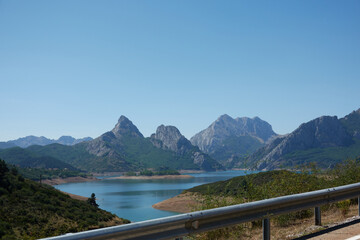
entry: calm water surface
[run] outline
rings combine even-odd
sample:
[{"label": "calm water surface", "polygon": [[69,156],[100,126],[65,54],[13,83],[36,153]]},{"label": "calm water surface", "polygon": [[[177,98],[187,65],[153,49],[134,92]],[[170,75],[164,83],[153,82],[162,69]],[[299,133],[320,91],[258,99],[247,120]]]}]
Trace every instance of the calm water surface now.
[{"label": "calm water surface", "polygon": [[105,178],[101,181],[78,183],[70,183],[54,186],[59,190],[83,196],[90,197],[91,193],[96,193],[97,202],[101,208],[115,214],[120,217],[128,219],[134,222],[174,215],[179,213],[159,210],[152,208],[153,204],[175,196],[179,194],[184,190],[199,185],[228,179],[233,177],[253,173],[250,171],[243,171],[233,171],[213,172],[190,174],[195,178],[187,179],[170,179],[136,180],[123,179],[111,180]]}]

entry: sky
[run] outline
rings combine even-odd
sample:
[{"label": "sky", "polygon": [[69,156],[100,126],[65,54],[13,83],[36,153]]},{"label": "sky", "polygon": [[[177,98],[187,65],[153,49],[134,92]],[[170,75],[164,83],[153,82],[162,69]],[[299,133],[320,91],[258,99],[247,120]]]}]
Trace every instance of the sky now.
[{"label": "sky", "polygon": [[0,0],[0,142],[30,135],[41,136],[56,139],[63,135],[70,135],[77,138],[89,136],[94,138],[112,129],[121,115],[128,117],[145,136],[150,136],[160,124],[176,126],[187,138],[206,128],[222,114],[227,114],[233,117],[259,117],[271,124],[276,133],[285,134],[294,130],[301,124],[323,115],[342,117],[360,108],[360,1],[354,0],[341,1],[325,0],[284,1],[222,0],[62,0]]}]

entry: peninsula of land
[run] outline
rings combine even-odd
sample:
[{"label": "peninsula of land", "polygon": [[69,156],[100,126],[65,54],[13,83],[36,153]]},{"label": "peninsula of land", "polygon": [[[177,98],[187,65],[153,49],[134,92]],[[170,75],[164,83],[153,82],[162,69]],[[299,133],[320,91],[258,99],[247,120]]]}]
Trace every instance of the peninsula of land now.
[{"label": "peninsula of land", "polygon": [[185,192],[187,193],[183,193],[171,198],[155,204],[152,207],[159,210],[169,211],[181,213],[186,213],[194,211],[201,205],[201,200],[202,198],[198,194],[189,192]]},{"label": "peninsula of land", "polygon": [[193,178],[193,176],[189,175],[157,175],[149,176],[142,175],[138,176],[125,176],[111,177],[106,179],[137,179],[141,180],[148,179],[184,179]]},{"label": "peninsula of land", "polygon": [[43,179],[41,182],[45,184],[52,185],[57,185],[67,183],[75,183],[86,182],[93,181],[97,181],[101,180],[95,177],[84,177],[78,176],[76,177],[59,178],[47,179]]}]

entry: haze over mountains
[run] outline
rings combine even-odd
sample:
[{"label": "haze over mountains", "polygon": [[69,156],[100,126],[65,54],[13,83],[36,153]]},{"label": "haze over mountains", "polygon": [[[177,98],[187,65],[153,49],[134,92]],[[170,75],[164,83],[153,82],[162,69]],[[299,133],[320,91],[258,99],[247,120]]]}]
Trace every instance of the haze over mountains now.
[{"label": "haze over mountains", "polygon": [[[125,116],[121,116],[113,129],[94,139],[87,138],[78,140],[71,137],[63,137],[56,140],[50,140],[43,137],[27,137],[3,143],[3,148],[9,148],[0,150],[0,157],[6,161],[21,166],[25,166],[49,168],[71,168],[94,172],[129,171],[136,171],[149,168],[158,169],[186,169],[212,171],[228,168],[244,167],[265,170],[281,168],[292,168],[313,162],[322,168],[328,168],[343,160],[360,156],[360,109],[340,119],[335,116],[322,116],[301,125],[293,132],[284,136],[277,135],[272,129],[271,125],[257,117],[253,118],[242,117],[234,119],[227,115],[222,115],[207,128],[195,135],[189,140],[185,138],[175,126],[160,125],[154,134],[149,137],[144,137],[137,127]],[[16,143],[24,147],[35,142],[36,144],[26,148],[14,147]]]},{"label": "haze over mountains", "polygon": [[15,140],[11,140],[6,142],[0,142],[0,149],[8,148],[17,146],[22,148],[26,148],[32,145],[38,145],[43,146],[55,143],[57,143],[65,145],[74,145],[81,142],[85,141],[89,141],[93,139],[91,137],[87,137],[79,139],[76,139],[70,136],[62,136],[58,139],[57,140],[51,139],[49,139],[43,136],[39,137],[33,136],[28,136],[26,137],[20,138]]}]

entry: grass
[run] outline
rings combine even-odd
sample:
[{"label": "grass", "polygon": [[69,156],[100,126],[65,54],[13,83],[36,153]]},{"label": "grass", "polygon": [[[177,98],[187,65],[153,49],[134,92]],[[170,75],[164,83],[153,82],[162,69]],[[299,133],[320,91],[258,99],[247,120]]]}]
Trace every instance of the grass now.
[{"label": "grass", "polygon": [[[271,171],[237,177],[224,181],[198,186],[184,192],[199,194],[203,200],[199,208],[193,210],[201,210],[208,209],[254,201],[282,196],[311,191],[359,182],[360,182],[360,159],[347,160],[330,171],[320,171],[314,168],[297,173],[283,170],[279,171]],[[295,232],[306,232],[308,227],[314,225],[313,213],[313,209],[308,209],[277,216],[271,218],[272,230],[272,238],[277,239],[290,239],[289,234]],[[241,224],[236,226],[212,231],[197,235],[193,238],[198,239],[261,239],[261,220],[249,223]],[[353,213],[354,205],[358,202],[355,200],[347,200],[322,207],[322,218],[323,224],[327,224],[335,219],[342,219],[349,216]],[[315,228],[310,231],[320,230]]]}]

